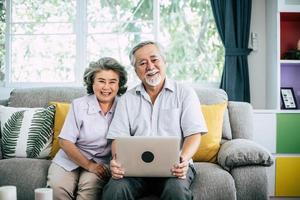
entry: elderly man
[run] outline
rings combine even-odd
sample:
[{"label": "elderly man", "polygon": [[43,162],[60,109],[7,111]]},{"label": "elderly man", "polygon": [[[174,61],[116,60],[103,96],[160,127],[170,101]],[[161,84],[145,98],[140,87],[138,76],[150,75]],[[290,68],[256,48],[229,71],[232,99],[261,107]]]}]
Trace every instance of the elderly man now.
[{"label": "elderly man", "polygon": [[[125,173],[121,166],[116,160],[114,156],[110,163],[112,177],[104,189],[103,194],[103,199],[137,199],[145,195],[149,190],[149,186],[156,188],[152,191],[162,199],[192,199],[193,197],[190,186],[194,178],[195,174],[191,158],[197,150],[200,143],[201,134],[207,132],[206,125],[200,109],[200,103],[196,94],[191,88],[185,87],[177,83],[166,78],[166,63],[163,53],[159,44],[151,41],[147,41],[139,44],[133,48],[130,54],[131,63],[134,67],[137,75],[142,83],[129,91],[125,95],[121,97],[117,106],[114,117],[108,132],[107,138],[112,140],[119,136],[176,136],[181,137],[181,146],[180,163],[175,163],[171,171],[175,177],[167,178],[124,177]],[[115,143],[113,140],[112,144],[112,155],[115,155]]]}]

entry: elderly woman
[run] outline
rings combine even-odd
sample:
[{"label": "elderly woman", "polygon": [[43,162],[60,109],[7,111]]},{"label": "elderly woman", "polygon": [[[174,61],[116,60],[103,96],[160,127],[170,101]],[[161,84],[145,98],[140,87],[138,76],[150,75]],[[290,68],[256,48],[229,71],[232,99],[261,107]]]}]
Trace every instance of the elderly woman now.
[{"label": "elderly woman", "polygon": [[104,185],[108,179],[110,175],[108,164],[111,156],[111,142],[106,139],[107,132],[113,116],[117,101],[117,95],[122,95],[126,90],[127,74],[123,66],[112,58],[106,57],[94,62],[90,63],[89,67],[85,70],[84,77],[84,81],[88,95],[74,100],[73,101],[63,127],[59,136],[59,143],[61,148],[55,157],[49,169],[48,178],[48,184],[53,190],[54,200],[60,199],[64,200],[71,199],[89,199],[87,200],[99,199]]}]

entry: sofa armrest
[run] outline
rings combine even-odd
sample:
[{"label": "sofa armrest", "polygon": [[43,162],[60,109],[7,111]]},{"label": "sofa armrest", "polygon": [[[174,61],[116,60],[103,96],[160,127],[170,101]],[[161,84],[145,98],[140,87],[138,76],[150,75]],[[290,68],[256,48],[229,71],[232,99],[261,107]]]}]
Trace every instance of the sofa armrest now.
[{"label": "sofa armrest", "polygon": [[9,99],[0,99],[0,105],[7,106],[8,104]]},{"label": "sofa armrest", "polygon": [[273,159],[269,151],[262,146],[250,140],[244,139],[233,139],[233,140],[226,142],[222,145],[218,154],[218,163],[225,169],[229,171],[236,167],[242,166],[253,165],[271,166],[273,163]]},{"label": "sofa armrest", "polygon": [[245,166],[234,168],[230,173],[234,179],[236,191],[236,199],[241,200],[267,200],[269,199],[268,182],[267,170],[268,170],[265,166],[253,165],[249,166]]},{"label": "sofa armrest", "polygon": [[228,105],[229,117],[232,134],[232,138],[237,139],[237,138],[252,139],[253,137],[253,109],[250,103],[242,102],[229,101]]}]

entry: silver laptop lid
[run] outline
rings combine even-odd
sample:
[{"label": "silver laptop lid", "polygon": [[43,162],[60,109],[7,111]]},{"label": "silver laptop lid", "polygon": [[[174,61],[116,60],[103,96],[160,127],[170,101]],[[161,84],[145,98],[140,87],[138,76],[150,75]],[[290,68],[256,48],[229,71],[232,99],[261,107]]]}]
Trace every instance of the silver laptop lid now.
[{"label": "silver laptop lid", "polygon": [[172,177],[171,171],[170,171],[174,164],[179,163],[180,143],[180,137],[152,136],[130,136],[128,137],[120,137],[116,138],[116,159],[122,166],[125,170],[125,176],[140,177]]}]

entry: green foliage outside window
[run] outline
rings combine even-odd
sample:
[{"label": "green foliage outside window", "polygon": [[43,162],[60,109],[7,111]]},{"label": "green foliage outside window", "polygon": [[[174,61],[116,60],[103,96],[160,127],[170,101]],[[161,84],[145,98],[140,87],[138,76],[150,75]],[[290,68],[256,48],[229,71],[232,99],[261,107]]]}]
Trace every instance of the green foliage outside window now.
[{"label": "green foliage outside window", "polygon": [[215,24],[209,0],[187,0],[183,1],[167,1],[170,3],[162,3],[160,10],[161,16],[161,31],[163,35],[163,41],[170,41],[167,50],[167,57],[168,61],[171,65],[168,69],[167,73],[173,78],[177,80],[182,80],[190,82],[220,82],[221,73],[223,68],[224,56],[224,49],[219,37]]},{"label": "green foliage outside window", "polygon": [[[224,58],[224,49],[218,34],[212,12],[210,2],[209,0],[165,0],[160,2],[160,30],[159,39],[165,48],[168,66],[167,72],[168,76],[174,79],[191,82],[220,82],[221,74],[223,68]],[[141,0],[143,9],[138,9],[134,16],[134,19],[139,20],[149,20],[149,16],[144,10],[153,10],[151,1]],[[130,24],[125,31],[134,32],[142,31],[141,27],[135,26],[135,24]],[[140,39],[138,35],[130,42],[133,44],[138,43]]]},{"label": "green foliage outside window", "polygon": [[[218,34],[213,17],[209,0],[159,0],[160,4],[159,9],[160,15],[158,40],[165,48],[168,66],[167,71],[168,77],[178,80],[192,82],[220,82],[224,59],[224,49]],[[153,38],[155,23],[153,17],[154,1],[148,0],[87,0],[87,24],[88,28],[87,47],[87,62],[103,56],[110,56],[114,57],[129,66],[128,54],[133,45],[147,38]],[[69,34],[74,32],[72,25],[75,21],[75,1],[47,0],[42,3],[38,0],[11,0],[15,3],[12,8],[12,19],[17,22],[35,22],[26,24],[21,28],[18,23],[12,26],[12,33],[33,34],[42,32],[47,35],[47,31],[56,31]],[[15,67],[12,71],[16,81],[22,76],[28,77],[24,69],[21,74],[17,71],[24,67],[27,60],[38,60],[45,59],[49,65],[45,70],[55,69],[57,77],[61,80],[67,80],[75,61],[75,43],[72,37],[64,36],[68,38],[65,43],[57,40],[50,41],[51,37],[46,36],[43,43],[62,45],[55,53],[51,47],[36,53],[33,43],[26,39],[31,37],[16,36],[12,45],[21,45],[23,52],[19,47],[17,52],[12,52],[12,63]],[[0,27],[0,59],[1,63],[0,78],[1,83],[1,70],[4,71],[3,63],[4,59],[4,31],[5,21],[4,2],[1,0]],[[36,71],[41,70],[40,74],[43,74],[42,67],[29,65]],[[57,28],[49,28],[49,26],[57,26]],[[25,60],[20,60],[21,54]],[[55,59],[55,64],[49,61]],[[55,22],[62,22],[61,25]],[[36,36],[31,39],[36,40]],[[129,71],[134,71],[128,67]]]}]

